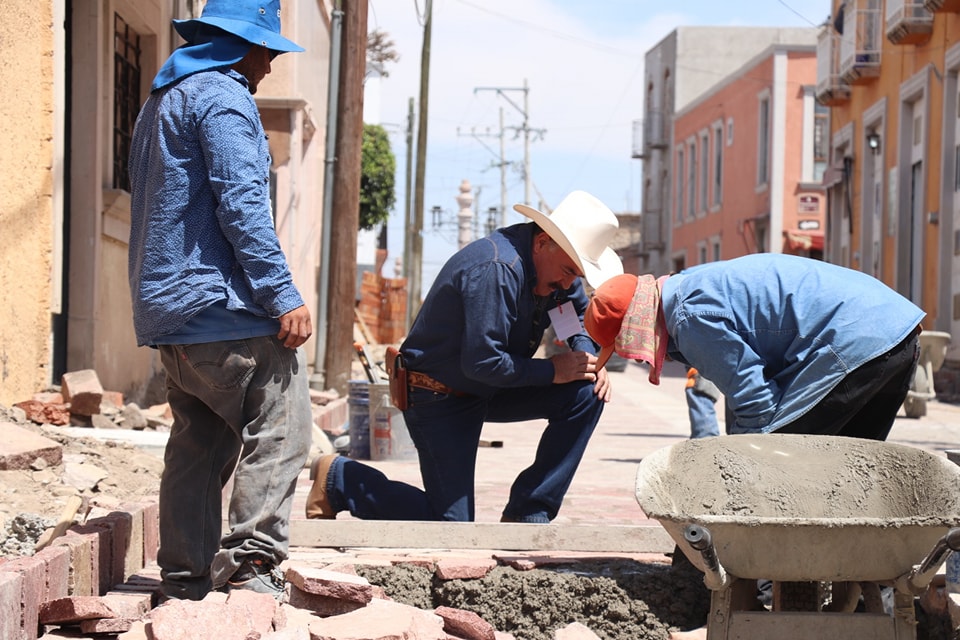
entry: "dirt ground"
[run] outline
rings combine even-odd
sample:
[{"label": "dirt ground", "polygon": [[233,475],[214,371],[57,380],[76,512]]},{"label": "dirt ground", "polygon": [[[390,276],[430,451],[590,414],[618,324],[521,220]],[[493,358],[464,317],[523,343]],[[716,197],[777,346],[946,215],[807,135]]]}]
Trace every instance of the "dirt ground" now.
[{"label": "dirt ground", "polygon": [[[556,631],[577,620],[604,640],[667,640],[671,631],[693,629],[705,623],[709,608],[710,593],[704,585],[702,574],[681,556],[675,565],[620,559],[583,560],[527,571],[499,566],[483,579],[441,581],[425,568],[410,565],[358,567],[358,572],[399,602],[427,610],[443,605],[475,612],[499,630],[513,634],[519,640],[552,640]],[[56,522],[69,498],[76,495],[86,496],[91,507],[108,511],[124,503],[156,499],[163,460],[129,445],[67,435],[60,427],[30,423],[15,411],[0,405],[0,424],[11,423],[34,431],[63,445],[63,464],[53,467],[37,462],[27,471],[0,471],[0,556],[31,555],[38,535]],[[944,619],[928,616],[918,608],[917,640],[946,640],[953,637]],[[749,498],[728,488],[707,500],[718,505],[726,500],[743,501]],[[911,474],[899,474],[876,489],[888,493]],[[726,475],[747,472],[727,463]],[[696,472],[676,460],[677,473]],[[849,477],[859,476],[865,469],[850,469]],[[913,482],[903,495],[915,496]],[[748,500],[753,505],[759,504],[755,497]],[[869,510],[869,498],[863,502]],[[928,485],[919,478],[917,484]],[[780,499],[771,501],[782,506]]]},{"label": "dirt ground", "polygon": [[[639,563],[629,558],[558,565],[554,568],[519,571],[502,566],[482,580],[435,581],[428,570],[411,566],[359,568],[372,583],[382,585],[394,600],[429,610],[441,605],[473,610],[499,630],[512,632],[518,640],[553,639],[553,631],[578,620],[604,639],[665,640],[671,630],[697,627],[704,622],[710,597],[699,573],[687,566],[676,570],[665,564]],[[30,423],[15,411],[0,405],[0,423],[13,423],[63,445],[63,464],[53,467],[38,462],[28,471],[0,471],[0,556],[31,555],[37,538],[59,518],[70,496],[84,495],[92,508],[109,510],[124,503],[156,499],[163,460],[127,444],[69,436],[60,427]]]},{"label": "dirt ground", "polygon": [[104,442],[91,438],[79,438],[67,435],[62,428],[51,425],[38,425],[22,418],[22,413],[0,405],[0,438],[3,423],[11,423],[21,428],[30,430],[63,445],[63,462],[57,466],[48,466],[41,460],[36,461],[29,470],[0,470],[0,555],[30,555],[33,551],[33,544],[43,529],[57,521],[71,496],[84,496],[92,510],[111,510],[124,503],[154,500],[158,494],[160,474],[164,465],[160,458],[123,443]]}]

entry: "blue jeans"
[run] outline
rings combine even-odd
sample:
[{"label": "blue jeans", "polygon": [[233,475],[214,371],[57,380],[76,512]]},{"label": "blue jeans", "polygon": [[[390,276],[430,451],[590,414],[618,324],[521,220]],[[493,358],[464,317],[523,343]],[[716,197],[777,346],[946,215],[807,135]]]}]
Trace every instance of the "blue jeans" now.
[{"label": "blue jeans", "polygon": [[514,422],[545,418],[548,422],[542,435],[532,464],[515,479],[503,515],[511,520],[546,523],[555,518],[601,414],[605,403],[595,395],[593,382],[575,382],[561,385],[504,389],[488,399],[440,394],[417,388],[410,388],[410,406],[404,413],[405,423],[417,448],[424,489],[388,479],[384,474],[368,465],[341,457],[332,464],[327,487],[331,505],[336,511],[347,510],[355,517],[366,519],[474,521],[475,515],[474,483],[477,451],[484,422]]},{"label": "blue jeans", "polygon": [[715,405],[716,401],[714,398],[699,392],[695,388],[691,387],[685,389],[690,427],[690,438],[694,439],[720,435]]},{"label": "blue jeans", "polygon": [[[289,520],[296,482],[308,455],[312,434],[312,418],[304,350],[288,350],[273,335],[242,340],[182,345],[161,345],[159,349],[167,380],[167,398],[175,419],[165,451],[159,498],[161,591],[166,597],[200,599],[213,588],[223,585],[248,556],[262,556],[274,564],[286,560],[289,542]],[[221,491],[232,475],[234,479],[228,507],[229,531],[222,536]]]}]

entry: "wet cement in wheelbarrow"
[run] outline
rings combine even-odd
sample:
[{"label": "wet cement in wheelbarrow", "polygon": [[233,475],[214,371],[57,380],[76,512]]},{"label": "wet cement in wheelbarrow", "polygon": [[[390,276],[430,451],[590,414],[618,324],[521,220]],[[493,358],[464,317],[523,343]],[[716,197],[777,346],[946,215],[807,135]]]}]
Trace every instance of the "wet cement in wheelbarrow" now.
[{"label": "wet cement in wheelbarrow", "polygon": [[924,524],[931,520],[941,520],[960,509],[959,473],[955,478],[945,474],[942,467],[931,463],[931,454],[909,447],[849,438],[796,436],[775,436],[781,442],[792,446],[758,446],[776,441],[769,436],[737,436],[686,441],[679,447],[675,447],[660,483],[676,513],[691,515],[724,515],[747,518],[776,518],[889,520],[898,524]]},{"label": "wet cement in wheelbarrow", "polygon": [[[499,566],[482,579],[442,581],[428,569],[414,566],[358,567],[359,572],[395,600],[424,609],[446,606],[473,611],[500,631],[512,634],[518,640],[553,640],[556,631],[578,621],[601,638],[615,640],[666,640],[672,631],[698,628],[706,622],[710,598],[702,573],[685,561],[669,564],[607,559],[524,571]],[[750,445],[749,439],[733,441],[730,449],[711,444],[686,441],[684,447],[710,446],[714,469],[699,455],[671,455],[668,483],[671,499],[694,513],[736,514],[756,518],[795,517],[798,513],[810,518],[871,518],[925,521],[944,517],[937,507],[957,504],[957,485],[943,486],[943,472],[921,463],[909,448],[891,447],[878,451],[873,442],[847,441],[840,456],[835,442],[818,443],[803,454],[803,460],[784,465],[783,452],[775,447],[752,449],[746,458],[736,447]],[[954,637],[944,616],[929,615],[917,606],[917,640],[944,640]],[[710,482],[697,482],[708,475]]]}]

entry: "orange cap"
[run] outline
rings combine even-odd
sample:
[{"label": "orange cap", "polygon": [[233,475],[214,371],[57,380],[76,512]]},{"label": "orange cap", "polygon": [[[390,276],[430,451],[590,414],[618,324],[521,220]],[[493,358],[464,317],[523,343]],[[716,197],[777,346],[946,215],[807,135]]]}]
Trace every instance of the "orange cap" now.
[{"label": "orange cap", "polygon": [[620,331],[623,320],[637,288],[638,278],[632,274],[621,274],[608,279],[597,288],[584,315],[584,327],[592,339],[600,345],[601,351],[598,356],[597,369],[603,367],[614,352],[616,338]]}]

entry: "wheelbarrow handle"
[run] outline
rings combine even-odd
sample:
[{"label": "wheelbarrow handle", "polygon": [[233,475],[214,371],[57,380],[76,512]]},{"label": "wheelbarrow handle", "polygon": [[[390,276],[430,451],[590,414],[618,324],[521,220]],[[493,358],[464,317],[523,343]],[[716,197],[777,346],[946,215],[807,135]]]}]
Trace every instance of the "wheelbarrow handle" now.
[{"label": "wheelbarrow handle", "polygon": [[942,564],[950,553],[960,552],[960,527],[953,527],[937,541],[932,549],[920,564],[915,566],[911,571],[896,579],[897,589],[919,595],[924,592]]},{"label": "wheelbarrow handle", "polygon": [[710,531],[704,527],[693,523],[686,525],[683,532],[685,540],[692,548],[700,553],[705,567],[704,583],[710,589],[716,591],[727,587],[733,582],[719,562]]}]

